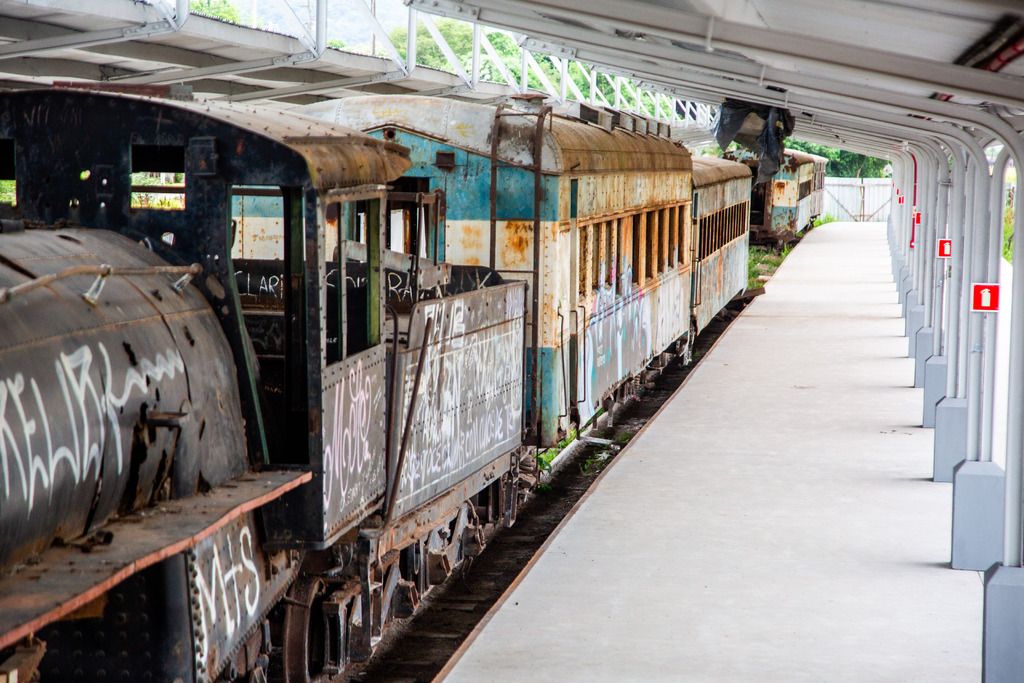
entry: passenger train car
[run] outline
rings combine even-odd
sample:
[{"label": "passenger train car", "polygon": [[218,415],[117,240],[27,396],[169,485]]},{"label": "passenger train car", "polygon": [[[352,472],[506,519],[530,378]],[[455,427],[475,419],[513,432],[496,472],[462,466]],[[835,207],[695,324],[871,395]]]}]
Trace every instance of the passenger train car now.
[{"label": "passenger train car", "polygon": [[[793,150],[786,150],[784,162],[771,182],[753,186],[750,205],[751,241],[756,243],[780,246],[795,239],[801,232],[810,227],[823,210],[825,173],[828,160],[822,157]],[[724,158],[745,163],[753,169],[758,167],[758,157],[747,151],[725,153]]]},{"label": "passenger train car", "polygon": [[[16,202],[0,206],[0,552],[0,661],[17,661],[46,680],[266,681],[271,653],[280,656],[286,681],[327,680],[354,659],[366,659],[390,619],[410,615],[422,594],[483,545],[487,530],[515,519],[523,412],[525,286],[482,267],[465,268],[384,248],[388,186],[410,168],[409,150],[322,121],[254,108],[65,90],[0,94],[0,177],[16,182]],[[437,203],[399,195],[391,198],[420,218],[423,235],[432,230]],[[174,183],[171,187],[142,185],[153,178]]]},{"label": "passenger train car", "polygon": [[746,165],[717,158],[701,156],[692,158],[693,205],[693,230],[695,242],[692,309],[697,329],[703,329],[736,293],[741,292],[746,287],[749,244],[750,201],[752,177],[751,170]]},{"label": "passenger train car", "polygon": [[[668,137],[668,127],[632,115],[580,106],[580,116],[561,115],[531,99],[516,99],[496,107],[427,97],[383,96],[353,98],[307,106],[305,112],[411,148],[412,167],[398,183],[406,191],[446,193],[446,211],[438,239],[445,261],[487,267],[506,277],[528,281],[528,444],[551,447],[566,434],[571,423],[584,424],[602,410],[622,400],[655,357],[675,347],[684,352],[689,339],[746,284],[747,223],[737,207],[739,186],[728,172],[702,186],[705,233],[694,232],[690,153]],[[719,168],[732,167],[749,179],[749,170],[739,164],[719,161]]]}]

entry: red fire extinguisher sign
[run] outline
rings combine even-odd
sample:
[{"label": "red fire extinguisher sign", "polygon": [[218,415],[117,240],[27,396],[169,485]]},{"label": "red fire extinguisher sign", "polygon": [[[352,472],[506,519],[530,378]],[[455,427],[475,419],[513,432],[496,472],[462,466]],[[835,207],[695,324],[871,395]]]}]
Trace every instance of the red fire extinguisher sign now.
[{"label": "red fire extinguisher sign", "polygon": [[974,283],[972,286],[972,306],[971,310],[977,312],[991,312],[998,311],[999,305],[999,284],[993,283]]}]

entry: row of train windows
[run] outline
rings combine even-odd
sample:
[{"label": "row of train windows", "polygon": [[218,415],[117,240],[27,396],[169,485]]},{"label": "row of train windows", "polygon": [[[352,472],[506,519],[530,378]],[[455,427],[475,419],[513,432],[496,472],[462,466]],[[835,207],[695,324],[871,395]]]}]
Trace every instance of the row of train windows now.
[{"label": "row of train windows", "polygon": [[578,226],[578,282],[580,295],[585,295],[594,290],[611,289],[618,295],[624,294],[629,283],[642,286],[646,281],[671,268],[688,265],[690,260],[689,225],[689,203],[661,208]]},{"label": "row of train windows", "polygon": [[748,231],[749,201],[743,201],[697,219],[699,235],[697,259],[704,259],[717,250]]}]

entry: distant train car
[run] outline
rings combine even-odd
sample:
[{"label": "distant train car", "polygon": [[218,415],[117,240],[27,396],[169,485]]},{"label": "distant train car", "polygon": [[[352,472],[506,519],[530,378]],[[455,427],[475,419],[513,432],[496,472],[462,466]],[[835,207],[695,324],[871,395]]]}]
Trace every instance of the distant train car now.
[{"label": "distant train car", "polygon": [[[0,205],[0,557],[0,662],[16,657],[46,681],[85,680],[175,681],[268,680],[270,655],[280,656],[284,681],[326,680],[369,654],[390,619],[411,614],[423,592],[443,580],[462,559],[480,552],[488,530],[515,517],[523,411],[525,287],[482,267],[459,267],[384,248],[388,186],[410,167],[408,150],[338,126],[280,111],[69,90],[0,93],[0,178],[16,182],[16,202]],[[392,205],[412,217],[426,244],[436,232],[437,197],[391,195]],[[173,181],[172,186],[142,184],[155,178]]]},{"label": "distant train car", "polygon": [[[828,160],[822,157],[793,150],[786,150],[784,162],[775,176],[770,182],[754,185],[752,189],[750,211],[751,241],[758,244],[781,245],[791,241],[814,222],[823,210],[824,185],[826,169]],[[725,153],[724,158],[744,163],[756,170],[759,166],[758,157],[747,151]]]},{"label": "distant train car", "polygon": [[[527,279],[531,286],[531,398],[527,407],[534,445],[549,447],[565,435],[572,420],[582,424],[617,400],[658,354],[690,338],[696,244],[692,230],[690,152],[667,137],[667,127],[622,113],[582,108],[589,121],[562,115],[523,99],[494,107],[422,96],[350,98],[306,107],[306,112],[410,147],[413,165],[401,182],[402,188],[423,192],[445,190],[447,206],[443,230],[443,258],[454,263],[487,265],[506,277]],[[744,288],[747,260],[733,255],[744,232],[710,232],[702,254],[704,286],[715,288],[714,294],[696,298],[704,302],[699,321],[706,322],[710,311]],[[709,272],[722,266],[736,273]]]},{"label": "distant train car", "polygon": [[697,329],[703,329],[731,298],[745,288],[747,280],[751,184],[751,169],[746,164],[710,157],[692,157],[693,203],[693,224],[696,245],[693,272],[693,308]]}]

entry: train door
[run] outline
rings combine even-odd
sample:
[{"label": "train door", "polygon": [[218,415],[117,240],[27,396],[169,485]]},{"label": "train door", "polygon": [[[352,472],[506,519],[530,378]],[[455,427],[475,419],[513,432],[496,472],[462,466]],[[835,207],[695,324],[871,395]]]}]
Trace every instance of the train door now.
[{"label": "train door", "polygon": [[694,191],[691,207],[692,216],[691,225],[692,232],[690,249],[691,275],[691,304],[690,309],[694,318],[697,319],[697,311],[702,304],[702,295],[703,265],[705,253],[705,244],[707,240],[706,231],[706,222],[700,215],[700,191]]},{"label": "train door", "polygon": [[258,368],[258,386],[268,447],[273,462],[305,462],[307,455],[307,341],[304,310],[306,296],[304,269],[302,189],[271,186],[234,186],[230,188],[231,254],[245,325]]}]

